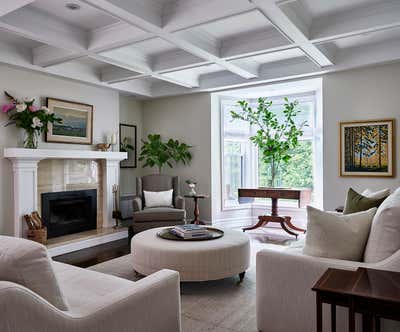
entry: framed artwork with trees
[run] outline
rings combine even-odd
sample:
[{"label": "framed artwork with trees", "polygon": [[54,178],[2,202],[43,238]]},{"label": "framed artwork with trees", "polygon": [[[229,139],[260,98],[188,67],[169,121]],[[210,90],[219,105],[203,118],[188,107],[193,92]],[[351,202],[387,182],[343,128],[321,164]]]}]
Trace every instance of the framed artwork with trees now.
[{"label": "framed artwork with trees", "polygon": [[340,122],[340,176],[357,176],[380,177],[394,177],[395,146],[395,119],[386,119],[384,120],[374,120],[351,122]]}]

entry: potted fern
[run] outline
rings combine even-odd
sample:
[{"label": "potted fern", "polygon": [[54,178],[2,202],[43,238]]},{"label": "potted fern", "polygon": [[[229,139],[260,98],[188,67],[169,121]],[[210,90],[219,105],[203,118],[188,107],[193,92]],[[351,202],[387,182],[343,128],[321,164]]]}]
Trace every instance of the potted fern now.
[{"label": "potted fern", "polygon": [[171,138],[166,141],[161,140],[161,135],[157,134],[150,134],[147,141],[143,140],[142,141],[143,144],[141,150],[139,160],[143,162],[143,167],[157,167],[160,174],[164,166],[167,165],[172,168],[173,164],[177,164],[181,163],[186,165],[191,161],[192,157],[192,153],[190,152],[191,146],[173,139]]},{"label": "potted fern", "polygon": [[308,123],[305,121],[297,125],[295,121],[296,117],[300,112],[297,101],[291,102],[286,98],[284,98],[285,103],[282,113],[284,119],[279,119],[276,113],[271,110],[272,102],[265,97],[260,97],[257,101],[258,103],[257,108],[252,108],[246,100],[238,101],[241,110],[237,112],[231,111],[232,120],[239,119],[247,122],[252,126],[256,126],[256,134],[250,137],[250,140],[258,147],[262,162],[268,164],[270,168],[270,178],[267,184],[271,187],[275,187],[279,169],[282,163],[288,163],[292,157],[292,151],[299,145],[299,139],[303,134],[303,129]]}]

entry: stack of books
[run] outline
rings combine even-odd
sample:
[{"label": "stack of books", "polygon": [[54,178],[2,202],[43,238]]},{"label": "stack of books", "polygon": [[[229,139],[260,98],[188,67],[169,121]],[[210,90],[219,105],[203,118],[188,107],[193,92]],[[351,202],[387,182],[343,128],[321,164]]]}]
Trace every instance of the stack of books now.
[{"label": "stack of books", "polygon": [[189,224],[185,225],[181,225],[175,226],[169,230],[171,233],[177,236],[185,239],[202,238],[210,237],[210,232],[205,227],[193,224]]}]

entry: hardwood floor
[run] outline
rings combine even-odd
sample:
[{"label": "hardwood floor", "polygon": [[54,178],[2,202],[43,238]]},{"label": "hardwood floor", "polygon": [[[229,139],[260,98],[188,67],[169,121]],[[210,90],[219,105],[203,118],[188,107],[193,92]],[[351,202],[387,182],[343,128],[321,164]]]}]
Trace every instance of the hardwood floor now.
[{"label": "hardwood floor", "polygon": [[53,260],[60,262],[65,263],[84,268],[94,265],[119,257],[130,253],[130,247],[128,243],[128,238],[126,238],[89,248],[53,257]]}]

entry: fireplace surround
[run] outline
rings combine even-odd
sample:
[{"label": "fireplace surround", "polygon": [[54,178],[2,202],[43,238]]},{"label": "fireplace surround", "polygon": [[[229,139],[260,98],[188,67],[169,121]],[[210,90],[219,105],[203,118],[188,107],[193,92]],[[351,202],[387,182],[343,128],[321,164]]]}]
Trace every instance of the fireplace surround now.
[{"label": "fireplace surround", "polygon": [[64,235],[77,233],[97,228],[97,189],[91,189],[89,190],[80,190],[57,192],[41,193],[41,201],[42,219],[47,228],[48,239]]}]

